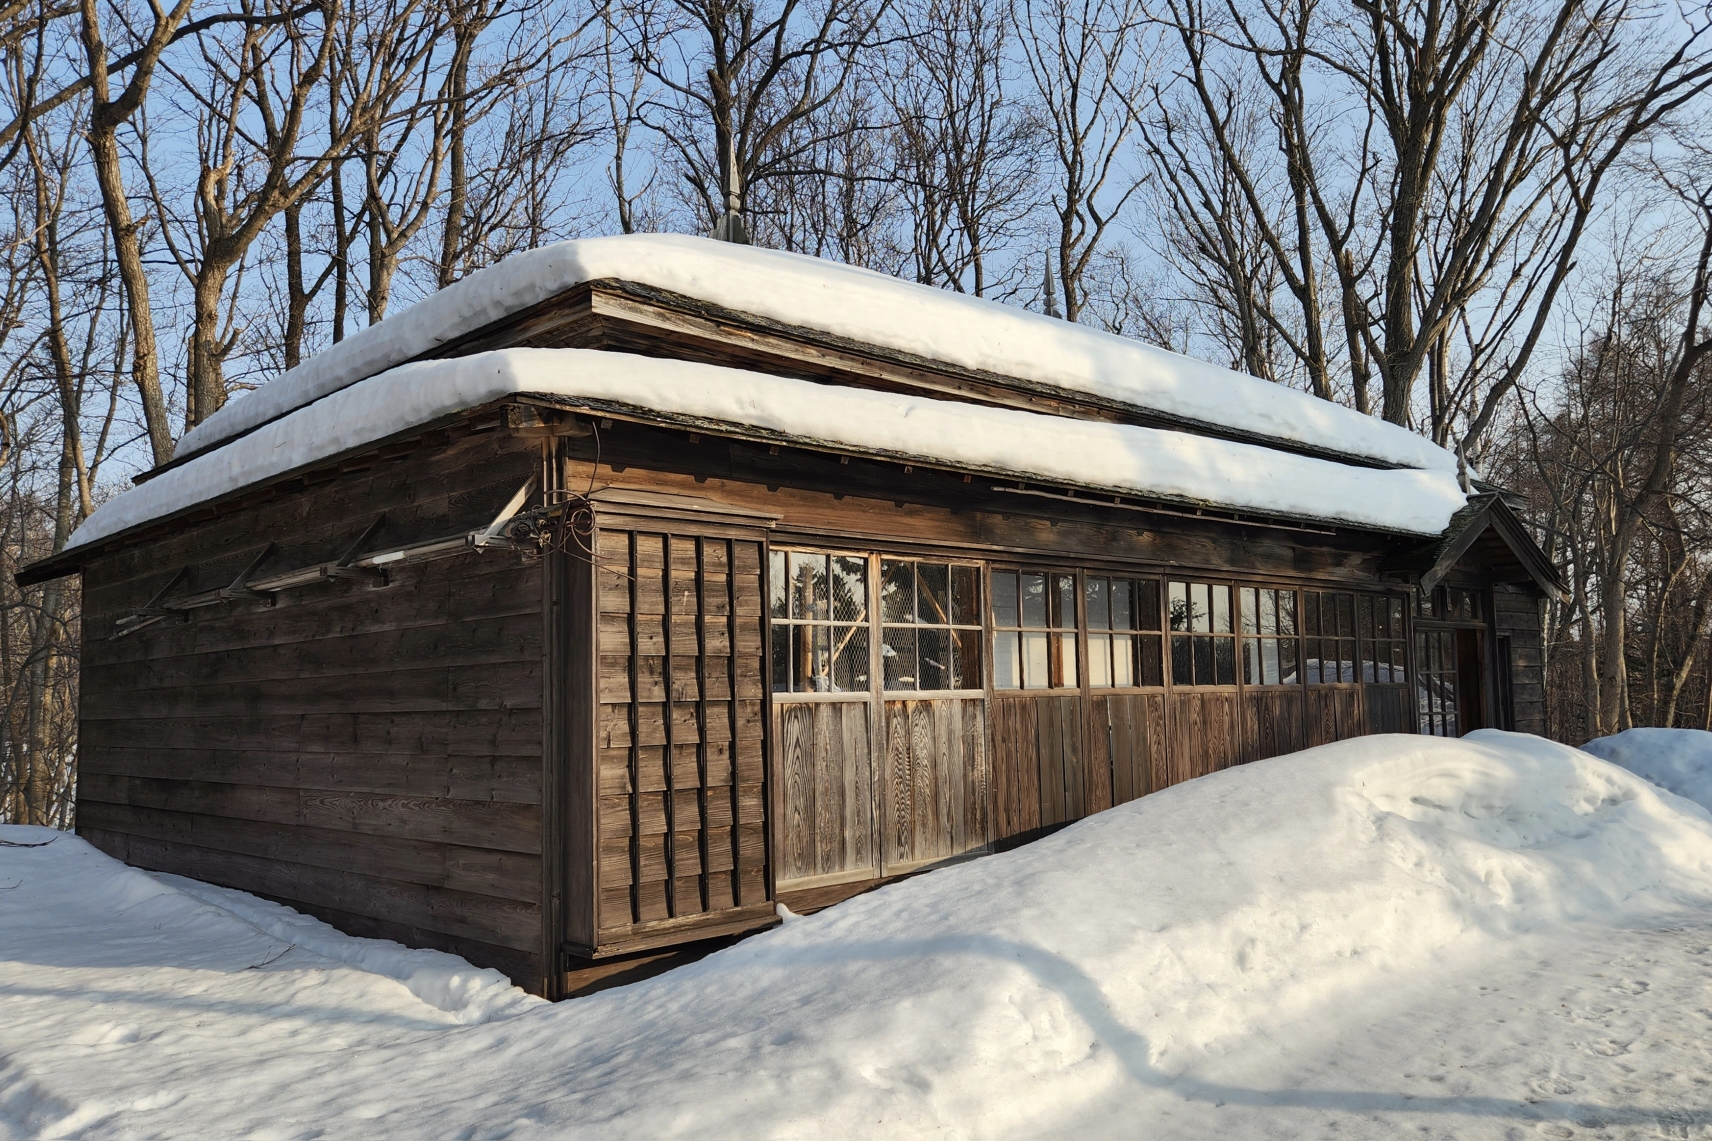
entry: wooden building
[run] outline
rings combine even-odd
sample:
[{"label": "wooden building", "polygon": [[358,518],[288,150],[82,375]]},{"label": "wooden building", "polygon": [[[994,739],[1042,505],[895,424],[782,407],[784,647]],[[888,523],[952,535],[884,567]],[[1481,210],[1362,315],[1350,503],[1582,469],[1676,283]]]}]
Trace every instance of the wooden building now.
[{"label": "wooden building", "polygon": [[899,875],[1022,842],[1094,812],[1219,769],[1361,734],[1541,728],[1539,599],[1561,582],[1499,493],[1460,487],[1454,460],[1402,432],[1303,396],[1047,319],[801,258],[680,237],[572,242],[476,275],[234,403],[181,443],[179,456],[97,511],[64,554],[23,571],[23,583],[80,573],[84,589],[78,832],[116,858],[269,896],[354,933],[450,950],[557,997],[775,922],[776,904],[811,910]]}]

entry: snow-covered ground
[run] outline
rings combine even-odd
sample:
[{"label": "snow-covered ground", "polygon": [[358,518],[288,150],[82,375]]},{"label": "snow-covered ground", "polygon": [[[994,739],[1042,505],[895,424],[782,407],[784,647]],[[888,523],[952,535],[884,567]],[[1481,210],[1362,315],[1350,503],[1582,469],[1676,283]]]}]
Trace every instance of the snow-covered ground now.
[{"label": "snow-covered ground", "polygon": [[1516,735],[1482,732],[1462,741],[1389,736],[1348,742],[1203,778],[1094,817],[1034,845],[885,888],[644,983],[556,1006],[531,1000],[452,958],[351,939],[250,897],[123,868],[73,838],[33,829],[0,829],[0,853],[0,1136],[440,1137],[691,1136],[1601,1137],[1712,1136],[1712,813],[1591,754]]}]

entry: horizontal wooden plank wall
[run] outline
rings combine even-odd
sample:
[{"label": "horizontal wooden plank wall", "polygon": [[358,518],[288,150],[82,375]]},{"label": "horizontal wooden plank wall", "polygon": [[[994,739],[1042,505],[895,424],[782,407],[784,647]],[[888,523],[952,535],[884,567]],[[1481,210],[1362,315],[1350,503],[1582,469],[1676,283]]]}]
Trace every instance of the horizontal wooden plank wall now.
[{"label": "horizontal wooden plank wall", "polygon": [[512,554],[468,554],[397,570],[384,588],[349,579],[283,592],[272,607],[259,598],[207,609],[116,639],[113,620],[146,603],[183,565],[192,568],[183,592],[227,585],[271,539],[279,546],[263,573],[339,557],[383,511],[388,521],[371,543],[409,542],[485,525],[535,467],[534,450],[497,431],[328,478],[94,562],[86,570],[78,832],[119,859],[265,895],[355,933],[452,951],[538,989],[543,980],[541,911],[541,590],[539,565]]},{"label": "horizontal wooden plank wall", "polygon": [[1545,715],[1540,610],[1539,598],[1531,592],[1500,587],[1493,590],[1495,628],[1498,635],[1509,636],[1511,648],[1511,690],[1516,731],[1540,734],[1545,733]]},{"label": "horizontal wooden plank wall", "polygon": [[775,700],[773,745],[780,788],[781,829],[776,878],[781,887],[831,877],[879,875],[869,701],[781,701]]},{"label": "horizontal wooden plank wall", "polygon": [[637,948],[665,930],[690,939],[696,930],[730,924],[734,912],[765,909],[768,899],[765,818],[762,544],[757,540],[698,535],[692,525],[655,530],[602,529],[598,539],[599,699],[597,734],[599,856],[599,947],[583,949],[592,954]]}]

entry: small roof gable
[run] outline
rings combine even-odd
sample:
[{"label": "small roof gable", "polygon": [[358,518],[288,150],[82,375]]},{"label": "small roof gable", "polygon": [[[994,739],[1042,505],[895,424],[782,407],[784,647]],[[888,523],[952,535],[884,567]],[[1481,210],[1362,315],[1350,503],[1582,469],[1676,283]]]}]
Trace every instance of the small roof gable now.
[{"label": "small roof gable", "polygon": [[1531,582],[1546,594],[1564,596],[1568,587],[1555,565],[1529,534],[1525,525],[1498,490],[1476,493],[1452,517],[1443,534],[1433,542],[1408,549],[1387,560],[1384,570],[1417,575],[1422,590],[1432,590],[1459,560],[1472,554],[1502,581]]}]

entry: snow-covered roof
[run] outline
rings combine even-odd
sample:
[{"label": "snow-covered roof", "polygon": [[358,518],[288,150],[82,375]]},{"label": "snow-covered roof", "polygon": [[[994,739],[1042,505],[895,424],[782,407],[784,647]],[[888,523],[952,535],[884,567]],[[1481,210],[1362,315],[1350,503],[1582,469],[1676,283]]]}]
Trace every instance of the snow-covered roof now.
[{"label": "snow-covered roof", "polygon": [[332,393],[173,468],[103,504],[73,535],[67,549],[80,547],[449,416],[515,395],[550,397],[574,407],[619,412],[753,438],[788,440],[938,466],[1163,500],[1421,535],[1438,535],[1465,500],[1453,471],[1357,466],[1184,432],[1101,422],[808,382],[720,366],[594,350],[521,348],[407,364]]},{"label": "snow-covered roof", "polygon": [[1165,417],[1389,465],[1454,471],[1455,458],[1429,441],[1402,428],[1296,391],[1135,341],[1009,306],[817,258],[678,235],[635,235],[567,241],[518,255],[465,279],[354,335],[221,409],[181,439],[176,454],[185,457],[548,300],[586,281],[616,280],[640,284],[778,323],[955,366],[1116,401]]}]

